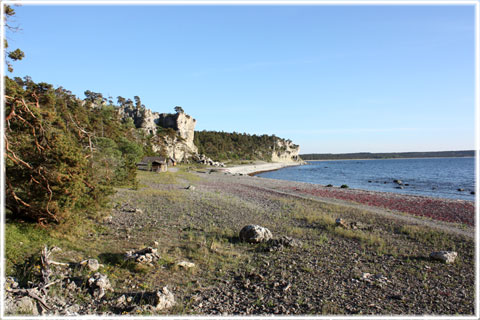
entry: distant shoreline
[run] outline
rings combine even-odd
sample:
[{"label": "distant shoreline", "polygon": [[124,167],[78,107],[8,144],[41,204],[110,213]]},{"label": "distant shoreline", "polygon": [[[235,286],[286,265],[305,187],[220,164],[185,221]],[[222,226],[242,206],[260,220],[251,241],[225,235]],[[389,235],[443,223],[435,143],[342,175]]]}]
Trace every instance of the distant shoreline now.
[{"label": "distant shoreline", "polygon": [[303,160],[307,160],[311,161],[316,160],[356,160],[379,159],[391,159],[430,158],[450,158],[471,157],[475,157],[477,151],[473,150],[459,150],[457,151],[439,151],[417,152],[376,152],[378,153],[371,152],[341,153],[310,153],[300,154],[300,156]]},{"label": "distant shoreline", "polygon": [[312,161],[316,162],[327,161],[344,161],[373,160],[392,160],[417,159],[433,159],[460,158],[475,158],[475,156],[453,156],[451,157],[410,157],[400,158],[402,157],[394,158],[365,158],[351,159],[353,158],[347,159],[340,159],[342,158],[336,159],[328,159],[308,160],[303,160],[306,161]]}]

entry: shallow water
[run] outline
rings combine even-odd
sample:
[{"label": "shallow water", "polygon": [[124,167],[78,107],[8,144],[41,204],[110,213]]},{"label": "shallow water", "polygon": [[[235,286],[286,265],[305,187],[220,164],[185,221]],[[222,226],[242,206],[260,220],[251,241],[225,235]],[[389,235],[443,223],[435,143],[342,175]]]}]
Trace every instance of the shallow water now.
[{"label": "shallow water", "polygon": [[[284,180],[297,181],[326,185],[340,186],[345,184],[352,188],[376,191],[393,192],[405,194],[420,195],[443,198],[470,200],[475,200],[475,196],[469,193],[475,190],[475,163],[473,158],[439,158],[405,159],[359,160],[313,161],[308,161],[308,165],[288,167],[275,171],[257,174],[262,177]],[[398,189],[399,185],[392,180],[401,180],[403,189]],[[466,191],[460,191],[456,189],[463,189]]]}]

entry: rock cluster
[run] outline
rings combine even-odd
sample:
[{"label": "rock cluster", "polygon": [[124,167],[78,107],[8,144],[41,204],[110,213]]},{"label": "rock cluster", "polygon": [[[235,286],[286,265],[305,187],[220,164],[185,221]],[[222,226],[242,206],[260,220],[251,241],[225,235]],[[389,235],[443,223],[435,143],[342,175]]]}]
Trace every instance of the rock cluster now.
[{"label": "rock cluster", "polygon": [[202,154],[197,154],[193,156],[193,159],[198,163],[212,166],[219,167],[225,167],[225,164],[221,162],[215,161]]},{"label": "rock cluster", "polygon": [[152,264],[160,259],[160,257],[157,252],[158,250],[154,248],[150,247],[146,247],[146,248],[136,251],[131,250],[126,253],[125,258],[127,260],[134,260],[135,262],[150,265],[154,265]]},{"label": "rock cluster", "polygon": [[[114,291],[107,275],[97,272],[88,276],[80,276],[74,271],[80,266],[88,271],[95,270],[102,266],[96,259],[86,259],[79,263],[61,263],[48,259],[52,250],[45,249],[46,254],[42,255],[42,261],[46,262],[41,270],[42,274],[48,274],[48,282],[30,283],[27,288],[20,287],[18,281],[12,277],[7,277],[5,283],[5,290],[4,311],[6,315],[34,315],[75,316],[87,314],[111,315],[124,312],[136,314],[144,312],[155,312],[170,308],[175,305],[174,295],[166,286],[161,289],[150,292],[143,292],[140,297],[135,293],[129,293],[114,297],[110,297],[105,293]],[[137,256],[144,256],[148,254],[156,254],[147,248]],[[79,296],[83,297],[90,296],[91,298],[78,300]],[[186,267],[191,267],[190,263],[184,261]],[[49,266],[55,266],[52,270]],[[49,290],[55,288],[53,292]]]},{"label": "rock cluster", "polygon": [[267,246],[265,251],[274,251],[283,250],[284,248],[299,247],[303,244],[301,241],[287,236],[282,236],[282,237],[275,239],[271,239],[267,241]]},{"label": "rock cluster", "polygon": [[92,292],[94,297],[98,299],[100,299],[105,295],[106,291],[110,291],[113,292],[113,289],[107,276],[97,272],[93,276],[89,278],[87,283]]},{"label": "rock cluster", "polygon": [[258,243],[265,242],[271,239],[272,239],[272,233],[267,228],[257,225],[248,225],[244,227],[240,230],[239,237],[242,242],[243,241],[250,243]]}]

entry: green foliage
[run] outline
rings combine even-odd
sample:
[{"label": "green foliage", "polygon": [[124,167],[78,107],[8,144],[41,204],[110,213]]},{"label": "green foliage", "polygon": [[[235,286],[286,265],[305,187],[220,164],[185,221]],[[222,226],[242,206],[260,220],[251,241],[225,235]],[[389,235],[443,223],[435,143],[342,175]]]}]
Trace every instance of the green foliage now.
[{"label": "green foliage", "polygon": [[272,134],[272,136],[266,135],[250,135],[245,133],[241,134],[235,132],[231,133],[210,131],[196,131],[195,134],[194,142],[198,149],[200,154],[204,154],[213,159],[220,160],[258,160],[271,161],[272,153],[275,149],[276,144],[280,139]]},{"label": "green foliage", "polygon": [[[23,59],[25,55],[23,51],[18,48],[12,51],[7,50],[8,46],[8,42],[5,36],[4,38],[5,58],[5,62],[7,66],[7,70],[10,72],[13,72],[13,67],[11,63],[13,61],[17,61]],[[14,27],[9,23],[11,19],[15,14],[15,10],[9,5],[4,5],[4,19],[6,30],[13,31],[17,31],[19,27]]]},{"label": "green foliage", "polygon": [[113,192],[113,185],[136,185],[136,164],[143,155],[143,144],[146,138],[129,123],[122,124],[114,106],[105,104],[103,95],[86,90],[86,101],[96,104],[94,108],[87,106],[68,91],[62,88],[54,89],[52,85],[45,83],[34,83],[29,77],[12,79],[5,77],[6,145],[6,208],[12,212],[12,217],[35,221],[40,223],[63,222],[75,213],[82,212],[83,216],[94,216],[106,201],[107,196]]}]

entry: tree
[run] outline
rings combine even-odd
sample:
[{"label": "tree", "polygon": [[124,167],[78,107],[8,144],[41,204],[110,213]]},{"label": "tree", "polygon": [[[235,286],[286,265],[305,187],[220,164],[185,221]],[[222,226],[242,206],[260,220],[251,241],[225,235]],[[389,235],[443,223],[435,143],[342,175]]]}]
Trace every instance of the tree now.
[{"label": "tree", "polygon": [[[8,42],[5,37],[4,41],[5,53],[5,61],[7,65],[7,68],[9,72],[13,72],[13,67],[11,62],[14,61],[22,60],[25,56],[24,52],[18,48],[12,51],[7,50],[8,46]],[[17,27],[15,27],[9,24],[9,20],[15,15],[15,12],[13,8],[9,5],[4,5],[5,25],[6,29],[12,31],[17,31],[20,29]]]},{"label": "tree", "polygon": [[124,106],[124,105],[126,101],[126,99],[124,97],[120,96],[117,97],[117,102],[120,106]]},{"label": "tree", "polygon": [[139,96],[134,96],[135,104],[136,108],[139,109],[143,106],[142,105],[141,100]]}]

